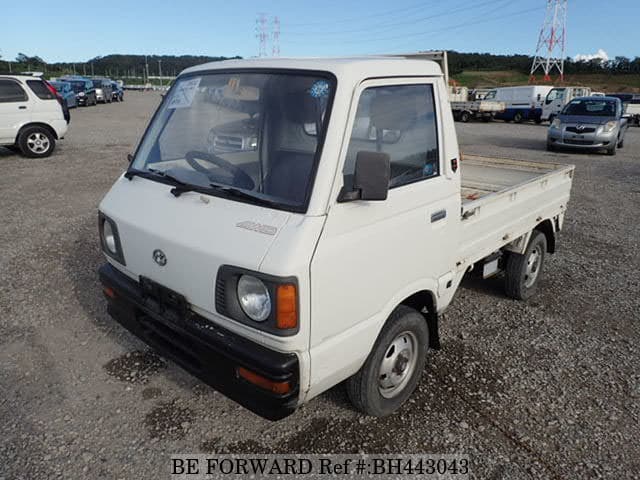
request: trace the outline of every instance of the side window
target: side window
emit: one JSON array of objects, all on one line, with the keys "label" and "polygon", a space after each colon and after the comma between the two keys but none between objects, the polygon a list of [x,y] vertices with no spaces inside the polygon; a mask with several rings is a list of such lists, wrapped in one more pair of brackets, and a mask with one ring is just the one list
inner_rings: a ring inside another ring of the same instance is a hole
[{"label": "side window", "polygon": [[39,80],[27,80],[27,84],[32,91],[42,100],[55,99],[54,95],[47,87],[43,81]]},{"label": "side window", "polygon": [[19,102],[27,101],[28,100],[27,96],[25,92],[19,84],[16,81],[0,79],[0,103]]},{"label": "side window", "polygon": [[427,178],[439,176],[439,158],[433,85],[408,85],[373,87],[364,90],[360,97],[343,171],[346,186],[350,185],[353,178],[356,156],[359,151],[373,151],[387,153],[390,157],[391,176],[389,187],[393,188]]}]

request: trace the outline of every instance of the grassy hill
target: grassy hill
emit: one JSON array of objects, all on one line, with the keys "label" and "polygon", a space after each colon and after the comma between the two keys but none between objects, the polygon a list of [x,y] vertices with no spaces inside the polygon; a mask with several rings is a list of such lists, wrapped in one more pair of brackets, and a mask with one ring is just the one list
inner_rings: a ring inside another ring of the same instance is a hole
[{"label": "grassy hill", "polygon": [[[640,93],[640,74],[620,74],[612,75],[604,73],[600,74],[574,74],[566,76],[564,84],[568,85],[585,86],[591,87],[594,91],[611,92],[633,92]],[[516,71],[463,71],[462,73],[454,75],[451,77],[461,85],[474,88],[504,86],[523,85],[527,84],[529,80],[528,76]],[[538,76],[538,83],[542,83],[542,77]]]}]

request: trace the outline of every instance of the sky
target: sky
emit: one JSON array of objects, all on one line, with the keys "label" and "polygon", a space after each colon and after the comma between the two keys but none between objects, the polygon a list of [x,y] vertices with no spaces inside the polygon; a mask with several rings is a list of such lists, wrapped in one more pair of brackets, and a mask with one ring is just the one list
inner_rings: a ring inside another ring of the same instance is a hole
[{"label": "sky", "polygon": [[[60,2],[32,0],[28,4],[0,0],[0,57],[13,60],[19,52],[32,56],[38,55],[48,62],[67,61],[79,62],[114,53],[129,54],[239,56],[250,57],[259,55],[256,21],[260,13],[266,14],[268,31],[272,30],[274,16],[280,19],[280,56],[332,56],[407,52],[436,49],[503,54],[534,54],[539,31],[544,19],[546,0],[326,0],[322,1],[286,0],[209,0],[94,2],[67,0]],[[631,57],[640,56],[637,30],[640,11],[640,0],[569,0],[566,56],[588,58],[600,52],[610,58],[620,55]],[[267,42],[267,54],[272,55],[273,43],[270,37]]]}]

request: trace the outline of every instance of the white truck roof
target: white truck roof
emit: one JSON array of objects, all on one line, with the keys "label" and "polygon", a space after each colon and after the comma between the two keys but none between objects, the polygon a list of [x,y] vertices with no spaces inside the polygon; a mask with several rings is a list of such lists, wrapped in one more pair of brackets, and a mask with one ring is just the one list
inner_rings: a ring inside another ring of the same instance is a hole
[{"label": "white truck roof", "polygon": [[203,64],[185,69],[181,75],[200,71],[239,68],[248,69],[263,68],[326,71],[332,73],[341,80],[358,82],[365,78],[397,76],[442,76],[442,70],[436,62],[429,60],[414,60],[401,57],[377,56],[334,58],[330,57],[324,58],[262,58],[220,61]]}]

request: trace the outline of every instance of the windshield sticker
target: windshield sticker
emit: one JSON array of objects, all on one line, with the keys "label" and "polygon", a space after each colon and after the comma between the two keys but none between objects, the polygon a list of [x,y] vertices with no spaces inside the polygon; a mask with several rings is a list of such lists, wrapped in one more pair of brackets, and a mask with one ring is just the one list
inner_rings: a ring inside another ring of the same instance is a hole
[{"label": "windshield sticker", "polygon": [[168,104],[167,108],[171,109],[182,108],[186,108],[191,106],[201,79],[201,77],[197,77],[192,79],[180,81],[176,86],[176,88]]},{"label": "windshield sticker", "polygon": [[311,87],[309,93],[313,98],[318,98],[327,97],[329,93],[329,82],[325,80],[317,80]]}]

